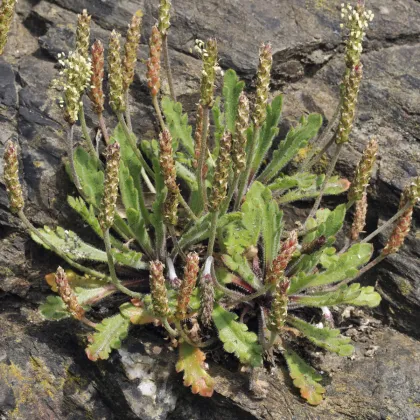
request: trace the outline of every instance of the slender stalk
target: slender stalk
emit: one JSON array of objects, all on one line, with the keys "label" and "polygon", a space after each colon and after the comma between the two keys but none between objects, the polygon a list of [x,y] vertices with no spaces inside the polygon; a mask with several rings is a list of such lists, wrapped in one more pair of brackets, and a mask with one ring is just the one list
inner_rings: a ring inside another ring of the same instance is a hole
[{"label": "slender stalk", "polygon": [[181,323],[178,320],[175,324],[183,340],[184,340],[190,345],[197,348],[203,348],[208,347],[216,342],[216,338],[212,338],[208,340],[205,342],[198,343],[191,340],[182,327]]},{"label": "slender stalk", "polygon": [[262,344],[265,351],[267,351],[271,349],[271,348],[274,344],[277,338],[277,332],[273,331],[271,331],[270,338],[268,341],[263,340],[265,341]]},{"label": "slender stalk", "polygon": [[121,284],[121,281],[117,277],[115,269],[114,258],[111,251],[111,244],[110,240],[109,229],[104,230],[104,242],[108,261],[108,265],[112,282],[119,291],[133,298],[137,298],[139,299],[144,296],[140,293],[134,292],[129,289]]},{"label": "slender stalk", "polygon": [[323,155],[324,155],[334,142],[335,140],[335,136],[329,139],[329,140],[323,147],[308,164],[305,169],[306,171],[310,171],[312,167],[318,163],[321,159]]},{"label": "slender stalk", "polygon": [[213,283],[215,286],[217,288],[224,293],[224,294],[233,299],[236,299],[244,297],[242,293],[231,290],[219,283],[217,279],[215,271],[213,266],[212,265],[211,271]]},{"label": "slender stalk", "polygon": [[70,168],[74,184],[79,192],[82,191],[82,187],[78,176],[76,171],[74,157],[73,148],[74,144],[74,124],[70,124],[69,127],[67,135],[67,141],[69,160],[70,164]]},{"label": "slender stalk", "polygon": [[326,174],[325,177],[324,181],[321,187],[319,194],[309,215],[308,216],[307,220],[313,217],[316,213],[318,209],[329,181],[337,163],[339,156],[343,146],[343,144],[338,144],[340,145],[337,145],[335,153],[331,161]]},{"label": "slender stalk", "polygon": [[37,229],[32,224],[26,217],[23,211],[19,211],[18,216],[23,223],[27,230],[37,236],[51,251],[55,253],[59,256],[70,265],[80,271],[90,275],[97,278],[104,279],[110,281],[111,279],[103,273],[97,271],[86,267],[74,261],[65,254],[62,250],[58,248],[54,245]]},{"label": "slender stalk", "polygon": [[162,225],[157,227],[155,230],[156,242],[156,249],[157,259],[160,259],[165,260],[166,255],[166,246],[165,248],[166,240],[166,227],[162,222]]},{"label": "slender stalk", "polygon": [[168,318],[164,318],[163,320],[162,318],[162,324],[166,330],[170,335],[170,336],[174,338],[178,337],[179,333],[171,327],[167,319]]},{"label": "slender stalk", "polygon": [[94,157],[98,158],[98,156],[92,142],[86,122],[85,117],[84,109],[83,105],[80,105],[79,112],[78,114],[82,130],[83,136],[85,140],[85,143],[88,149],[90,154]]},{"label": "slender stalk", "polygon": [[131,132],[133,131],[131,117],[130,98],[128,88],[127,91],[125,93],[125,101],[126,107],[125,114],[125,118],[129,131]]},{"label": "slender stalk", "polygon": [[168,230],[172,239],[174,246],[178,253],[181,257],[183,261],[186,261],[186,256],[179,244],[176,234],[175,227],[172,225],[168,225]]},{"label": "slender stalk", "polygon": [[90,327],[94,329],[96,328],[97,324],[91,321],[85,317],[84,317],[79,321]]},{"label": "slender stalk", "polygon": [[203,114],[202,127],[203,125],[202,133],[201,146],[197,169],[197,175],[198,191],[201,196],[204,211],[206,209],[207,201],[207,193],[206,189],[205,178],[203,175],[204,166],[206,161],[207,151],[208,124],[209,120],[209,107],[203,105]]},{"label": "slender stalk", "polygon": [[254,126],[253,136],[249,148],[249,152],[247,156],[246,168],[244,173],[242,175],[239,186],[238,193],[235,202],[235,207],[234,205],[235,210],[238,210],[244,195],[248,186],[248,183],[252,167],[253,160],[255,152],[256,145],[258,137],[259,137],[260,127]]},{"label": "slender stalk", "polygon": [[175,93],[173,80],[171,66],[169,54],[168,42],[168,38],[167,34],[162,35],[163,49],[163,55],[165,68],[166,70],[168,83],[172,100],[176,102],[176,97]]},{"label": "slender stalk", "polygon": [[152,103],[153,105],[158,118],[159,123],[162,131],[164,131],[166,128],[163,118],[162,114],[157,97],[156,95],[152,95]]},{"label": "slender stalk", "polygon": [[400,218],[400,216],[406,212],[412,205],[412,203],[411,202],[407,202],[407,204],[403,207],[390,219],[365,238],[360,242],[362,243],[366,243],[370,241],[379,234],[381,233],[396,221]]},{"label": "slender stalk", "polygon": [[188,215],[191,220],[196,221],[198,220],[197,216],[194,213],[186,201],[183,197],[181,193],[179,195],[179,201],[180,203],[184,208]]},{"label": "slender stalk", "polygon": [[229,189],[229,191],[227,197],[226,197],[224,202],[222,205],[221,214],[225,214],[227,211],[229,207],[229,205],[232,199],[235,192],[238,187],[239,181],[240,176],[235,174],[234,179]]},{"label": "slender stalk", "polygon": [[321,152],[318,153],[316,149],[314,148],[311,149],[307,156],[298,169],[297,172],[302,172],[309,171],[310,169],[315,163],[310,164],[313,157],[316,155],[322,156],[325,152],[324,148],[328,145],[327,149],[328,148],[332,139],[335,136],[329,137],[330,132],[338,121],[340,115],[341,105],[341,101],[340,101],[335,111],[335,112],[328,125],[322,133],[312,144],[315,145],[317,142],[321,148]]},{"label": "slender stalk", "polygon": [[212,256],[215,243],[216,236],[217,230],[217,224],[219,216],[219,211],[216,211],[212,213],[212,215],[210,229],[210,233],[207,252],[207,257]]},{"label": "slender stalk", "polygon": [[106,144],[106,145],[110,144],[110,140],[106,125],[106,123],[102,113],[101,113],[99,114],[98,115],[98,120],[101,131]]},{"label": "slender stalk", "polygon": [[273,288],[273,285],[269,284],[262,287],[261,289],[254,293],[247,295],[245,295],[241,298],[229,303],[229,305],[235,306],[238,304],[252,301],[253,300],[260,296],[264,295],[265,294]]},{"label": "slender stalk", "polygon": [[136,144],[133,138],[133,133],[129,131],[129,130],[124,120],[123,116],[120,111],[117,115],[118,120],[122,127],[125,135],[133,151],[140,162],[142,166],[142,170],[141,173],[144,180],[149,189],[152,193],[156,193],[156,191],[146,172],[154,179],[154,173],[145,160],[142,154]]}]

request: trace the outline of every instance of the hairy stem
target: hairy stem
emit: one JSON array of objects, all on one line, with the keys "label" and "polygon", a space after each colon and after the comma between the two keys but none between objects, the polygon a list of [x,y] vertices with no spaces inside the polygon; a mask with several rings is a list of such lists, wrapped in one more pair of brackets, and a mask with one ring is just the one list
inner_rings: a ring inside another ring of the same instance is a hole
[{"label": "hairy stem", "polygon": [[216,274],[214,268],[214,266],[212,266],[211,271],[212,278],[214,286],[224,293],[226,295],[231,298],[236,300],[236,299],[244,297],[242,293],[231,290],[219,283],[217,279]]},{"label": "hairy stem", "polygon": [[99,114],[98,115],[98,120],[101,131],[106,145],[110,144],[110,140],[105,120],[102,113],[101,113]]},{"label": "hairy stem", "polygon": [[179,201],[182,206],[187,213],[189,218],[194,221],[197,221],[198,219],[180,192],[179,194]]},{"label": "hairy stem", "polygon": [[219,211],[214,211],[211,218],[210,233],[207,252],[207,257],[212,256],[215,243],[216,236],[217,230],[217,224],[219,216]]},{"label": "hairy stem", "polygon": [[251,171],[256,147],[257,140],[259,136],[260,128],[257,126],[254,127],[253,136],[248,151],[246,166],[245,172],[241,176],[238,192],[236,199],[234,208],[237,210],[239,209],[242,199],[246,192]]},{"label": "hairy stem", "polygon": [[122,285],[121,281],[117,277],[115,269],[114,258],[111,251],[111,244],[110,239],[109,228],[104,231],[104,242],[108,261],[108,265],[112,282],[119,291],[133,298],[137,298],[139,299],[144,296],[140,293],[134,292]]},{"label": "hairy stem", "polygon": [[97,324],[91,321],[85,317],[84,317],[79,321],[86,325],[94,329],[96,328]]},{"label": "hairy stem", "polygon": [[98,159],[98,156],[92,142],[91,138],[89,134],[89,130],[86,123],[84,109],[83,105],[81,105],[78,114],[82,130],[83,136],[85,140],[86,148],[87,146],[88,150],[92,157],[94,157]]},{"label": "hairy stem", "polygon": [[226,213],[229,207],[229,205],[237,188],[239,183],[240,175],[234,175],[234,178],[232,183],[229,189],[227,196],[224,201],[222,205],[221,213],[222,215]]},{"label": "hairy stem", "polygon": [[179,333],[171,327],[167,319],[168,318],[164,318],[163,320],[162,318],[162,324],[171,337],[175,338],[178,337]]},{"label": "hairy stem", "polygon": [[129,93],[128,88],[127,91],[125,93],[125,99],[126,107],[125,114],[125,118],[129,131],[131,132],[133,131],[131,117],[130,100],[129,102],[130,96],[129,98]]},{"label": "hairy stem", "polygon": [[313,217],[314,217],[318,209],[329,181],[335,168],[343,146],[343,144],[338,144],[340,145],[337,145],[335,153],[330,162],[325,178],[320,190],[319,195],[316,200],[312,209],[307,219],[308,220]]},{"label": "hairy stem", "polygon": [[68,129],[67,136],[68,155],[69,159],[71,173],[72,175],[73,181],[78,191],[80,192],[82,191],[82,187],[78,176],[76,170],[75,165],[73,148],[74,144],[74,124],[70,124]]},{"label": "hairy stem", "polygon": [[203,348],[208,347],[216,342],[216,338],[212,338],[208,340],[205,342],[198,343],[191,340],[182,327],[181,323],[178,320],[175,324],[183,340],[184,340],[190,345],[197,348]]},{"label": "hairy stem", "polygon": [[163,53],[164,63],[166,71],[168,83],[172,100],[176,102],[176,97],[175,93],[173,80],[171,66],[169,54],[168,41],[168,37],[166,33],[162,38],[163,46]]},{"label": "hairy stem", "polygon": [[204,173],[203,175],[204,166],[206,161],[207,153],[207,143],[208,131],[209,113],[209,109],[206,105],[203,108],[202,132],[202,136],[200,154],[198,162],[197,172],[197,176],[198,190],[201,197],[204,211],[206,210],[207,198],[207,194]]},{"label": "hairy stem", "polygon": [[158,120],[162,131],[164,131],[166,128],[163,118],[158,99],[156,95],[152,95],[152,103],[154,107],[155,111],[157,115]]}]

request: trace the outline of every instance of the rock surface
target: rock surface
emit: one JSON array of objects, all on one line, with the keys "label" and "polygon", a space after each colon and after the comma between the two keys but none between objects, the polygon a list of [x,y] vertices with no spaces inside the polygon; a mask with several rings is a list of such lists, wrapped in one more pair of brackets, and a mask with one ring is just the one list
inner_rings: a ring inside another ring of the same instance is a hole
[{"label": "rock surface", "polygon": [[[0,159],[0,306],[2,310],[0,328],[0,418],[32,418],[71,419],[154,418],[183,419],[242,418],[246,419],[339,418],[420,418],[418,411],[420,387],[412,367],[418,365],[419,345],[409,338],[391,330],[378,330],[375,339],[379,350],[372,359],[360,356],[353,361],[337,362],[336,367],[349,374],[341,377],[337,373],[328,387],[329,401],[316,409],[303,404],[293,392],[281,368],[274,376],[265,378],[274,392],[263,402],[249,399],[243,376],[217,368],[215,372],[220,378],[216,396],[210,401],[192,397],[170,367],[174,357],[165,350],[158,359],[159,370],[155,370],[148,348],[163,345],[149,334],[146,342],[131,339],[114,361],[97,366],[87,362],[75,336],[63,334],[71,324],[40,324],[32,308],[45,297],[44,273],[55,269],[57,261],[30,241],[24,233],[18,220],[8,212]],[[177,91],[185,110],[194,115],[201,63],[191,52],[196,38],[218,37],[220,48],[220,63],[223,68],[233,67],[247,82],[252,82],[260,42],[272,40],[274,54],[273,91],[286,93],[281,134],[304,113],[319,112],[330,120],[336,106],[342,69],[342,47],[340,43],[339,14],[341,0],[269,0],[264,2],[228,0],[174,0],[175,10],[169,40]],[[22,152],[23,179],[27,196],[26,213],[37,225],[58,223],[76,230],[84,228],[66,204],[66,196],[73,191],[60,162],[66,151],[63,121],[49,82],[57,75],[56,53],[72,49],[76,13],[86,7],[93,16],[93,36],[107,43],[108,31],[115,27],[124,33],[131,15],[140,7],[145,13],[140,58],[146,58],[148,34],[157,17],[157,0],[112,1],[94,0],[20,0],[5,55],[0,60],[0,155],[9,138],[18,139]],[[409,178],[420,174],[420,3],[415,0],[373,0],[368,2],[376,16],[367,40],[364,61],[365,76],[361,91],[359,113],[352,140],[339,163],[339,171],[350,175],[368,139],[375,134],[380,142],[381,161],[371,186],[369,230],[373,230],[395,212],[400,192]],[[416,208],[412,232],[401,253],[383,263],[364,280],[370,284],[376,283],[384,298],[379,315],[392,326],[419,338],[420,278],[418,259],[420,255],[420,210]],[[135,131],[144,138],[154,138],[158,129],[145,82],[145,65],[139,64],[131,94]],[[146,408],[152,398],[161,411],[155,418]],[[87,105],[87,120],[90,128],[96,128],[96,120]],[[331,371],[334,362],[324,359],[326,372]],[[377,238],[378,247],[384,244],[384,236]],[[153,366],[147,373],[138,366]],[[28,392],[34,388],[43,396]],[[358,356],[367,350],[359,347]]]}]

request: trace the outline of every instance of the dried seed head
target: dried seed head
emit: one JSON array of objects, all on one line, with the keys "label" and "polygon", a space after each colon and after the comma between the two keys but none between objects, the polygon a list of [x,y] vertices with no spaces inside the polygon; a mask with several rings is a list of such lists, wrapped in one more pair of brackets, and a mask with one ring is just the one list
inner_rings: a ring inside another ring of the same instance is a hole
[{"label": "dried seed head", "polygon": [[132,83],[134,79],[135,66],[137,61],[137,51],[140,43],[141,29],[141,25],[143,14],[142,10],[138,10],[133,16],[127,32],[126,42],[124,46],[124,56],[122,64],[123,76],[123,88],[126,92]]},{"label": "dried seed head", "polygon": [[217,41],[214,39],[209,39],[206,44],[205,49],[202,50],[203,67],[201,79],[201,98],[200,102],[203,107],[212,107],[214,104],[214,92],[216,76],[217,56],[218,52],[217,47]]},{"label": "dried seed head", "polygon": [[290,232],[289,236],[282,244],[278,255],[273,262],[271,266],[267,271],[265,283],[275,285],[282,281],[284,277],[284,273],[297,247],[298,242],[298,238],[297,231],[295,230]]},{"label": "dried seed head", "polygon": [[200,281],[201,311],[200,318],[203,325],[207,327],[211,326],[215,297],[215,293],[212,279],[211,274],[206,274],[201,277]]},{"label": "dried seed head", "polygon": [[287,313],[288,299],[287,292],[289,288],[290,284],[290,280],[283,277],[278,283],[275,290],[273,294],[273,299],[268,321],[267,324],[267,328],[272,331],[280,332],[282,329],[286,321]]},{"label": "dried seed head", "polygon": [[165,222],[172,225],[176,225],[178,220],[177,214],[177,210],[179,202],[179,188],[176,182],[176,169],[173,155],[172,138],[168,130],[164,130],[160,135],[160,155],[159,153],[160,166],[162,170],[164,181],[168,191],[164,205],[164,218]]},{"label": "dried seed head", "polygon": [[348,198],[349,202],[357,201],[361,199],[364,191],[369,183],[372,173],[378,150],[378,143],[376,139],[372,139],[369,143],[365,150],[359,163],[356,169],[354,178],[349,190],[348,194]]},{"label": "dried seed head", "polygon": [[17,213],[24,208],[24,201],[22,189],[19,179],[19,169],[17,149],[16,145],[13,142],[9,141],[6,145],[4,152],[4,179],[8,196],[9,202],[9,206],[12,213]]},{"label": "dried seed head", "polygon": [[17,3],[17,0],[3,0],[0,7],[0,55],[2,55],[4,51],[5,46],[7,42],[7,38],[10,27],[13,20],[15,4]]},{"label": "dried seed head", "polygon": [[170,313],[169,304],[168,306],[167,290],[165,284],[165,279],[163,274],[164,266],[160,261],[151,261],[150,264],[150,285],[153,310],[156,316],[163,318],[167,317]]},{"label": "dried seed head", "polygon": [[360,58],[363,50],[362,43],[366,34],[369,24],[373,20],[374,14],[369,10],[366,11],[363,3],[359,2],[354,8],[349,3],[346,7],[343,3],[342,6],[341,15],[343,22],[340,26],[347,29],[348,37],[346,41],[346,66],[350,69],[360,63]]},{"label": "dried seed head", "polygon": [[364,191],[361,198],[356,202],[354,219],[353,222],[350,234],[351,241],[357,241],[361,232],[363,232],[366,222],[367,209],[368,205],[367,200],[367,195],[366,191]]},{"label": "dried seed head", "polygon": [[170,17],[171,1],[169,0],[161,0],[159,8],[158,25],[159,30],[162,35],[162,36],[166,36],[169,28],[170,26]]},{"label": "dried seed head", "polygon": [[230,154],[232,142],[232,135],[226,131],[220,142],[220,149],[215,168],[213,180],[213,186],[209,202],[209,209],[213,212],[218,210],[222,202],[226,196],[229,176],[231,161],[231,156]]},{"label": "dried seed head", "polygon": [[69,281],[65,272],[62,267],[58,267],[58,268],[55,274],[55,280],[57,287],[58,293],[63,301],[67,307],[72,316],[76,319],[81,320],[84,316],[85,312],[81,305],[78,302],[77,297],[70,286]]},{"label": "dried seed head", "polygon": [[104,186],[104,194],[102,200],[100,212],[98,216],[99,222],[102,229],[104,231],[112,226],[114,219],[117,198],[118,196],[119,171],[120,153],[120,147],[118,143],[114,143],[107,146],[106,151],[106,166]]},{"label": "dried seed head", "polygon": [[60,99],[60,106],[65,106],[65,120],[70,124],[74,124],[78,119],[78,113],[80,109],[82,95],[89,85],[91,80],[92,72],[91,62],[90,58],[86,58],[78,52],[70,52],[67,58],[63,54],[59,54],[59,63],[63,68],[58,79],[55,79],[52,84],[55,87],[63,91],[63,95]]},{"label": "dried seed head", "polygon": [[152,96],[155,96],[159,93],[161,84],[160,78],[160,74],[161,66],[160,64],[162,47],[162,35],[159,30],[157,26],[152,26],[152,32],[149,43],[149,58],[147,64],[147,75],[148,85]]},{"label": "dried seed head", "polygon": [[92,60],[92,66],[91,87],[89,93],[89,97],[91,100],[93,108],[96,114],[102,114],[104,107],[104,94],[103,89],[104,67],[104,48],[102,43],[100,40],[96,40],[91,48]]},{"label": "dried seed head", "polygon": [[233,138],[232,147],[232,158],[234,169],[237,175],[244,171],[246,166],[246,152],[245,154],[247,138],[246,133],[249,123],[249,102],[246,95],[243,91],[239,98],[238,113],[235,125],[235,134]]},{"label": "dried seed head", "polygon": [[268,99],[271,69],[272,67],[272,51],[271,44],[267,43],[262,45],[260,48],[259,63],[257,74],[256,91],[255,105],[252,117],[254,125],[258,127],[262,126],[266,118],[266,110]]},{"label": "dried seed head", "polygon": [[340,119],[337,131],[336,143],[340,144],[348,142],[355,118],[356,108],[359,90],[363,74],[363,65],[360,63],[350,69],[348,69],[344,77],[342,88],[342,95],[340,113]]},{"label": "dried seed head", "polygon": [[[400,210],[408,204],[406,203],[410,203],[411,205],[400,217],[397,221],[393,230],[382,252],[382,256],[387,256],[398,252],[403,244],[405,239],[409,233],[411,225],[413,210],[414,209],[413,198],[417,193],[412,190],[415,190],[415,184],[411,184],[410,186],[406,187],[401,196],[399,208]],[[418,201],[418,194],[417,199]]]},{"label": "dried seed head", "polygon": [[89,16],[86,9],[84,9],[81,14],[78,15],[78,21],[76,33],[76,51],[83,56],[87,61],[88,57],[89,48],[90,28],[91,16]]},{"label": "dried seed head", "polygon": [[196,285],[199,269],[199,257],[197,253],[194,252],[187,255],[186,264],[184,270],[184,278],[182,282],[181,286],[179,290],[177,303],[176,316],[177,320],[182,320],[186,318],[189,303],[192,293]]},{"label": "dried seed head", "polygon": [[110,100],[110,104],[115,113],[124,111],[126,106],[124,96],[122,66],[120,51],[120,41],[121,35],[117,32],[114,29],[111,34],[109,43],[108,60],[109,86],[110,91],[109,96]]}]

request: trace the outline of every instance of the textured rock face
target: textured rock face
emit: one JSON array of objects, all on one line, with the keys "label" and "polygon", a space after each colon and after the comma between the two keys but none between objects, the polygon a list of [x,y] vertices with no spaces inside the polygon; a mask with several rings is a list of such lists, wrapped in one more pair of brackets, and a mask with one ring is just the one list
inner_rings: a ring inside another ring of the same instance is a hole
[{"label": "textured rock face", "polygon": [[[153,365],[148,346],[158,345],[151,340],[137,348],[129,343],[115,361],[95,367],[86,362],[75,338],[60,339],[66,326],[38,325],[30,306],[44,297],[43,274],[56,268],[56,260],[33,244],[22,231],[18,220],[8,212],[0,159],[0,306],[4,307],[0,327],[0,417],[9,418],[19,406],[31,411],[16,412],[16,418],[142,418],[194,419],[229,418],[287,419],[296,418],[417,418],[419,385],[410,366],[417,366],[419,347],[411,340],[390,330],[379,332],[376,338],[380,349],[372,360],[364,358],[338,366],[345,372],[351,372],[350,379],[335,377],[328,391],[330,402],[316,410],[301,404],[299,398],[290,392],[289,380],[282,375],[264,378],[275,389],[266,402],[251,400],[246,392],[245,379],[220,369],[218,395],[210,401],[195,398],[185,391],[166,358],[172,363],[171,354],[162,353],[158,370],[143,371],[138,366]],[[343,70],[339,23],[340,0],[325,0],[320,8],[317,0],[269,0],[264,2],[248,0],[173,0],[175,8],[169,40],[177,92],[185,110],[194,115],[201,63],[190,52],[196,38],[216,37],[219,41],[221,67],[235,69],[251,83],[257,62],[258,45],[271,39],[274,53],[273,90],[286,93],[281,134],[303,113],[321,112],[327,121],[333,115],[338,99],[338,86]],[[83,229],[66,203],[66,196],[73,191],[60,162],[66,151],[63,121],[49,83],[57,75],[56,54],[73,48],[76,13],[86,7],[93,16],[93,36],[107,43],[108,31],[115,27],[124,33],[131,15],[140,7],[145,13],[140,59],[147,57],[147,39],[157,15],[157,0],[90,0],[20,0],[4,58],[0,58],[0,155],[9,138],[18,139],[22,151],[23,179],[27,195],[27,214],[35,224],[62,224],[73,229]],[[362,85],[358,118],[352,139],[339,163],[339,170],[349,176],[370,136],[376,135],[379,141],[381,160],[371,188],[369,230],[373,230],[395,212],[401,190],[410,177],[420,174],[420,3],[415,0],[372,0],[367,3],[376,16],[366,44],[364,59],[365,78]],[[420,337],[418,314],[420,309],[419,236],[420,211],[414,212],[414,227],[401,253],[384,262],[365,279],[372,284],[376,282],[384,298],[381,314],[390,324],[416,337]],[[158,131],[145,81],[145,66],[139,63],[131,95],[135,130],[143,138],[154,138]],[[45,381],[41,399],[23,400],[18,387],[13,388],[15,372],[30,388],[36,385],[24,379],[39,374],[40,382]],[[144,408],[153,400],[162,412],[154,417]],[[96,128],[96,120],[87,105],[89,127]],[[16,352],[12,341],[19,335],[23,352]],[[377,246],[383,245],[385,236],[377,239]],[[324,360],[326,372],[333,366]]]}]

